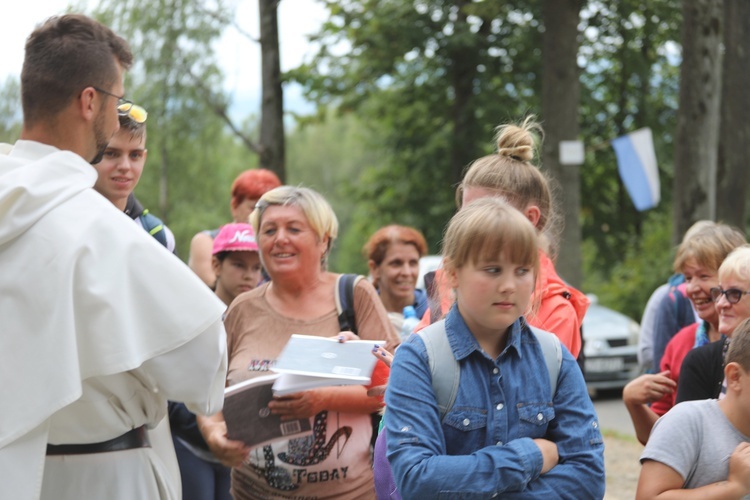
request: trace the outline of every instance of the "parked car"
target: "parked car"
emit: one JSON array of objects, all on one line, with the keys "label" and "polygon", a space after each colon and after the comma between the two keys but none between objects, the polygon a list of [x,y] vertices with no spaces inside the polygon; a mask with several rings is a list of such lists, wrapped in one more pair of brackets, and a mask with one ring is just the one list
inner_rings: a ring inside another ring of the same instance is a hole
[{"label": "parked car", "polygon": [[438,255],[425,255],[420,258],[419,265],[419,274],[416,286],[416,288],[424,290],[425,288],[424,279],[424,275],[428,273],[436,270],[439,268],[442,261],[442,256]]},{"label": "parked car", "polygon": [[589,389],[609,389],[622,388],[633,378],[638,375],[637,346],[640,329],[640,325],[629,317],[619,312],[599,304],[596,295],[588,294],[591,304],[583,320],[584,351],[585,359],[585,378]]}]

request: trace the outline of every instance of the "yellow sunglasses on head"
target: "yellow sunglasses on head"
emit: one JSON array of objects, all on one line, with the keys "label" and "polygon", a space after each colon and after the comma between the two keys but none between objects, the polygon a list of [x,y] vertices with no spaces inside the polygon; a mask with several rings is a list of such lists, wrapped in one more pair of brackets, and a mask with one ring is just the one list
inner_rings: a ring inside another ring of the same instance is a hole
[{"label": "yellow sunglasses on head", "polygon": [[130,119],[139,124],[142,124],[146,122],[148,114],[146,110],[142,107],[138,105],[127,102],[129,103],[124,103],[118,106],[118,113],[122,116],[128,116]]}]

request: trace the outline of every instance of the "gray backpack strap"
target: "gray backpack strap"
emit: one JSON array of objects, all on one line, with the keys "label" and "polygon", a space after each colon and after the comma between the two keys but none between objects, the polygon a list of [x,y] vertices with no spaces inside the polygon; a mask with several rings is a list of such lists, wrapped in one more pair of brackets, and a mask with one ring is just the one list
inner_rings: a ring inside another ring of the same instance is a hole
[{"label": "gray backpack strap", "polygon": [[549,375],[552,400],[556,392],[557,383],[562,361],[562,350],[559,338],[553,334],[532,326],[528,325],[530,329],[537,339],[541,347]]},{"label": "gray backpack strap", "polygon": [[432,384],[440,414],[441,422],[453,405],[457,395],[460,376],[460,366],[454,355],[449,343],[445,326],[445,320],[440,320],[417,332],[424,342],[429,362],[430,371],[432,378]]},{"label": "gray backpack strap", "polygon": [[[449,343],[445,326],[445,319],[434,323],[418,332],[426,348],[432,380],[432,384],[440,414],[441,421],[454,405],[458,390],[460,378],[460,366],[454,355]],[[551,391],[551,399],[554,399],[562,361],[562,350],[559,338],[555,335],[535,327],[529,326],[540,345],[548,372]]]}]

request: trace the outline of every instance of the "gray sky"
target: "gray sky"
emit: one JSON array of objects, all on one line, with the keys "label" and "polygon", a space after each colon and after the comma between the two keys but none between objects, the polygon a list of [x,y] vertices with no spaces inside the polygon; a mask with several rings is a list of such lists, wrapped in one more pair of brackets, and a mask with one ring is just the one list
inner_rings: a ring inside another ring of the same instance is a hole
[{"label": "gray sky", "polygon": [[[231,93],[235,106],[241,109],[241,114],[246,115],[259,109],[260,90],[260,46],[231,29],[221,39],[217,52],[220,64],[226,75],[225,89]],[[72,1],[68,0],[21,0],[0,18],[0,83],[10,76],[19,77],[23,58],[23,49],[26,38],[35,26],[51,16],[62,13]],[[324,8],[314,0],[285,0],[280,2],[279,17],[280,45],[282,70],[287,70],[310,58],[314,51],[306,40],[306,35],[315,32],[326,17]],[[243,31],[257,36],[259,31],[257,0],[238,0],[237,18]],[[288,109],[302,106],[299,88],[286,88],[285,100]],[[88,0],[88,5],[95,5],[98,0]]]}]

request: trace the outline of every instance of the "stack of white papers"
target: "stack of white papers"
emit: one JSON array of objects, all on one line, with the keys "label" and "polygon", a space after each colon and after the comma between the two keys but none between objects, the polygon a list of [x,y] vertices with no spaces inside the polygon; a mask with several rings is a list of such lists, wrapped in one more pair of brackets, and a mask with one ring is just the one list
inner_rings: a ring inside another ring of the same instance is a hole
[{"label": "stack of white papers", "polygon": [[385,341],[351,340],[341,343],[335,338],[321,337],[293,334],[271,369],[280,374],[273,385],[273,395],[281,396],[319,387],[335,385],[370,385],[373,370],[378,360],[372,352],[375,345],[384,345]]}]

